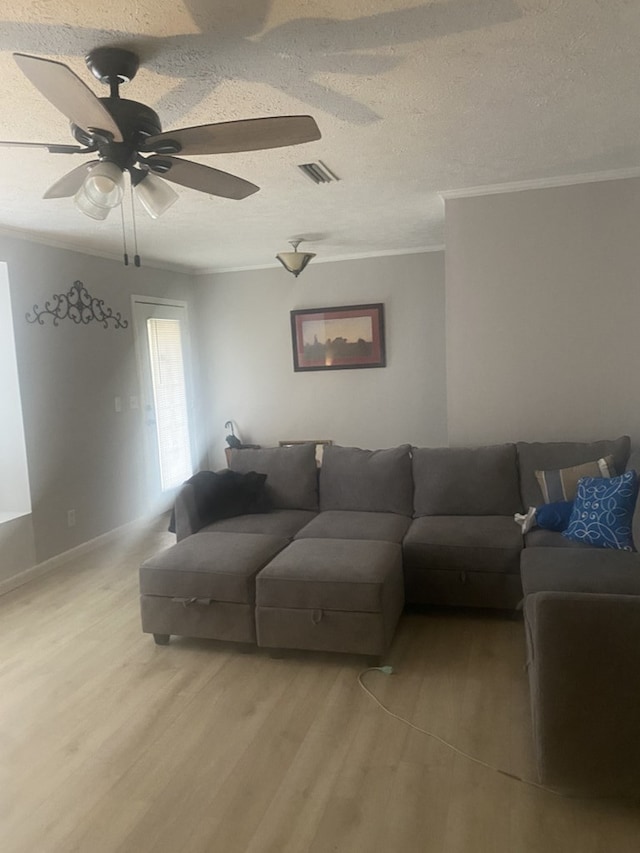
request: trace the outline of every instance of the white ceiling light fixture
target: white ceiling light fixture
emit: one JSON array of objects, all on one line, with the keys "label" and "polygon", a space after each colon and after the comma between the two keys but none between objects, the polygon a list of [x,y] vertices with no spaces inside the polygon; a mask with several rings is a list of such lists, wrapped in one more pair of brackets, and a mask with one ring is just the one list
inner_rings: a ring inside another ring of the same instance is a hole
[{"label": "white ceiling light fixture", "polygon": [[312,259],[316,256],[315,253],[302,253],[297,250],[300,243],[303,242],[300,238],[295,240],[289,241],[293,248],[293,252],[288,252],[278,253],[276,257],[287,271],[293,274],[296,279]]},{"label": "white ceiling light fixture", "polygon": [[112,162],[104,160],[93,166],[75,195],[74,200],[76,207],[87,216],[97,220],[105,220],[111,209],[121,204],[124,190],[124,176],[122,170]]},{"label": "white ceiling light fixture", "polygon": [[142,173],[142,177],[136,182],[132,171],[132,180],[135,195],[145,210],[151,218],[156,219],[178,200],[178,195],[167,182],[148,172]]}]

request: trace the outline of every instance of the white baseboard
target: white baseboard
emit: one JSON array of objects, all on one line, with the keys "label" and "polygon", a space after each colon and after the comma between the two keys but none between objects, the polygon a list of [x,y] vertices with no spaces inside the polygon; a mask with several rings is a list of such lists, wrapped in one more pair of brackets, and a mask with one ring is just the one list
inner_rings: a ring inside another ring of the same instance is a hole
[{"label": "white baseboard", "polygon": [[4,595],[23,585],[32,581],[61,567],[70,559],[90,552],[100,545],[107,544],[137,527],[143,529],[157,520],[157,516],[150,517],[146,516],[135,520],[96,537],[20,572],[10,577],[0,581],[0,596]]}]

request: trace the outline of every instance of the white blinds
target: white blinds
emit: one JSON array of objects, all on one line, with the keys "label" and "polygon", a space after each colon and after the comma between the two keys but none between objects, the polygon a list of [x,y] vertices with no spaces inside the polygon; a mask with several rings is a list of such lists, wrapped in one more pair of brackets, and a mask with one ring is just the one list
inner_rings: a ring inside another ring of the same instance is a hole
[{"label": "white blinds", "polygon": [[178,486],[193,473],[191,456],[180,322],[174,319],[163,319],[149,318],[147,326],[160,466],[161,486],[163,491]]}]

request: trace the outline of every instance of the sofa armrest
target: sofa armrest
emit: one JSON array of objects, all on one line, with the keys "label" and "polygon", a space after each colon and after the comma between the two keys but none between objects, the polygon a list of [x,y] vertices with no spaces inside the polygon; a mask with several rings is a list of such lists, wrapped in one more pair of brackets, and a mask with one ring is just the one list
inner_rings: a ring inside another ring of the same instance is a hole
[{"label": "sofa armrest", "polygon": [[539,592],[525,598],[525,617],[529,657],[528,664],[535,750],[539,777],[543,784],[569,791],[605,794],[627,794],[640,792],[640,738],[638,734],[640,715],[640,596],[565,592]]},{"label": "sofa armrest", "polygon": [[[636,505],[632,521],[632,535],[635,547],[640,552],[640,498],[637,498]],[[631,454],[629,458],[626,470],[635,470],[640,477],[640,449],[636,449]]]},{"label": "sofa armrest", "polygon": [[197,532],[202,527],[196,504],[194,486],[190,483],[184,483],[180,489],[176,497],[174,506],[176,538],[179,541]]}]

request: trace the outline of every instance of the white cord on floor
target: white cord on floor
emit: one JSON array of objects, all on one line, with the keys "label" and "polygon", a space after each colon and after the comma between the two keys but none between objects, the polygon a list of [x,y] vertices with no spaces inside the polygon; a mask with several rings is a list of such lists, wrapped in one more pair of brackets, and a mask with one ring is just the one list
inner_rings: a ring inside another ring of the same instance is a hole
[{"label": "white cord on floor", "polygon": [[403,717],[397,714],[384,705],[363,682],[363,676],[369,671],[378,671],[388,675],[393,673],[393,668],[389,666],[370,667],[360,672],[358,676],[358,682],[366,694],[388,715],[422,734],[432,738],[457,754],[475,763],[528,786],[564,797],[569,795],[509,772],[476,757],[462,750],[436,734],[420,727]]}]

